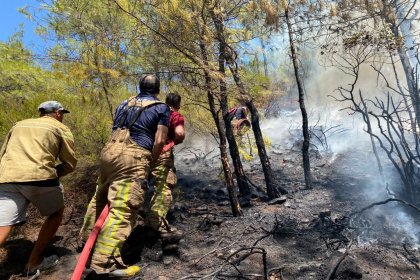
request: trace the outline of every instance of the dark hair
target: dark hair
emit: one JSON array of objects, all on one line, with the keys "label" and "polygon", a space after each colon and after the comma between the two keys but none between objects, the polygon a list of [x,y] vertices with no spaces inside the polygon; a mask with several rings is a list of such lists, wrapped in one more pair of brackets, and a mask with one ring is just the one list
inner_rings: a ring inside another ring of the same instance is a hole
[{"label": "dark hair", "polygon": [[139,83],[139,88],[141,93],[144,93],[155,94],[159,93],[160,87],[160,83],[159,79],[156,75],[152,74],[147,74],[143,76]]},{"label": "dark hair", "polygon": [[166,97],[165,103],[169,106],[171,106],[175,108],[179,108],[181,103],[181,96],[177,93],[169,93]]}]

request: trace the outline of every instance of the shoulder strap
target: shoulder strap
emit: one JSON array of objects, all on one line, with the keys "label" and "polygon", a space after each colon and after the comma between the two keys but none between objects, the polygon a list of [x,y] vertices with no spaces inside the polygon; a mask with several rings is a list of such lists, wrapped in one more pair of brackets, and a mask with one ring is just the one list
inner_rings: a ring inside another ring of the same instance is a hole
[{"label": "shoulder strap", "polygon": [[[135,107],[139,107],[138,108],[134,116],[130,121],[127,127],[125,128],[129,129],[131,128],[140,116],[142,112],[146,109],[158,104],[166,104],[162,102],[157,100],[138,100],[134,99],[130,99],[130,100],[127,105],[127,107]],[[125,120],[128,114],[128,108],[127,108],[127,112],[124,121],[120,121],[119,127],[121,127]]]},{"label": "shoulder strap", "polygon": [[119,128],[121,128],[125,122],[129,112],[129,105],[132,101],[134,99],[135,101],[135,96],[131,96],[128,100],[127,104],[124,106],[122,115],[119,122],[117,126]]}]

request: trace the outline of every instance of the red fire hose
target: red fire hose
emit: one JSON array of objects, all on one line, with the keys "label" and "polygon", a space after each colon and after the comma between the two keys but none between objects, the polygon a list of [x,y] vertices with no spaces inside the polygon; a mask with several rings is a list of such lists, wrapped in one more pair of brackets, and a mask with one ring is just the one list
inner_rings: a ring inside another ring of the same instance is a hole
[{"label": "red fire hose", "polygon": [[97,237],[109,213],[109,208],[108,204],[106,204],[95,224],[94,227],[89,236],[80,255],[74,271],[72,275],[71,280],[80,280],[84,271],[87,260],[93,247]]},{"label": "red fire hose", "polygon": [[171,142],[165,145],[162,149],[161,153],[167,152],[169,150],[176,144],[174,143],[176,142],[172,141]]}]

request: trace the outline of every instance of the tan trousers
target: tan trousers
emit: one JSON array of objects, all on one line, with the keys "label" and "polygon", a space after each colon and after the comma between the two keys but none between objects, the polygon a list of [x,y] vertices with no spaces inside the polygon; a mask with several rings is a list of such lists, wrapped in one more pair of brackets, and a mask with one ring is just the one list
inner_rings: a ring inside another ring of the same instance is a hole
[{"label": "tan trousers", "polygon": [[166,152],[161,154],[159,158],[152,168],[151,173],[154,179],[155,185],[155,192],[152,198],[151,203],[150,211],[147,215],[146,221],[147,225],[157,230],[162,227],[168,224],[166,221],[166,216],[170,208],[173,199],[172,195],[172,191],[176,184],[177,180],[175,171],[174,162],[173,149]]},{"label": "tan trousers", "polygon": [[121,258],[121,249],[131,231],[136,220],[138,211],[143,206],[146,185],[145,183],[148,176],[151,159],[151,152],[140,147],[130,138],[127,130],[123,129],[117,129],[113,134],[111,139],[102,150],[100,158],[100,175],[98,181],[96,192],[89,204],[81,232],[81,237],[86,240],[105,204],[109,203],[110,211],[95,244],[90,267],[98,273],[107,273],[117,268],[126,267]]}]

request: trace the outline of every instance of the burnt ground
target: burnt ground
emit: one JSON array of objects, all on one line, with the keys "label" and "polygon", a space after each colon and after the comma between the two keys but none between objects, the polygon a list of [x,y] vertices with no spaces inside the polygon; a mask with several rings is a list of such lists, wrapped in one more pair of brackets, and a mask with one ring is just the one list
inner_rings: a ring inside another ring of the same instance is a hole
[{"label": "burnt ground", "polygon": [[[272,149],[271,162],[279,184],[288,190],[289,194],[278,201],[269,202],[261,191],[249,199],[242,199],[244,216],[232,217],[226,190],[223,183],[220,166],[216,159],[207,159],[196,153],[189,157],[183,150],[179,154],[177,162],[179,185],[175,192],[175,202],[169,217],[171,224],[186,233],[179,245],[179,250],[170,254],[162,254],[160,239],[148,238],[146,243],[143,228],[138,226],[131,237],[126,252],[126,260],[133,263],[139,261],[143,268],[140,279],[263,279],[264,267],[269,275],[269,279],[325,279],[340,258],[346,256],[338,268],[335,279],[420,279],[420,253],[417,248],[416,230],[409,228],[398,218],[396,213],[405,210],[393,202],[367,211],[357,219],[349,220],[349,214],[371,203],[386,199],[384,188],[375,189],[376,172],[369,172],[367,166],[374,165],[371,155],[353,150],[349,154],[331,155],[312,152],[312,165],[315,182],[313,190],[305,190],[299,150],[280,150]],[[61,256],[62,264],[54,270],[41,276],[40,279],[69,279],[77,258],[77,234],[82,222],[84,208],[94,188],[95,167],[85,168],[80,166],[78,175],[68,179],[66,216],[55,241],[47,250],[46,255],[55,253]],[[20,275],[42,220],[33,209],[28,223],[16,231],[1,255],[1,279],[27,279]],[[246,173],[257,187],[264,188],[264,181],[258,158],[245,164]],[[407,219],[414,219],[413,225],[418,224],[418,213],[410,212]]]}]

